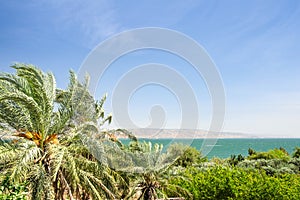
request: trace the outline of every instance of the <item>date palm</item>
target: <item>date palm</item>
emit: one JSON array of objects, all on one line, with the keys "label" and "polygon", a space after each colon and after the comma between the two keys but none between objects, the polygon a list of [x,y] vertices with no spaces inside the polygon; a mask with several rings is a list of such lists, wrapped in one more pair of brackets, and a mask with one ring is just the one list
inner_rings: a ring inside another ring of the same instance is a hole
[{"label": "date palm", "polygon": [[133,200],[144,200],[167,199],[167,194],[170,193],[180,196],[182,194],[190,195],[188,191],[180,187],[170,183],[170,178],[174,176],[178,177],[180,175],[173,170],[173,166],[176,161],[177,157],[172,157],[166,153],[163,152],[163,146],[158,144],[153,144],[150,142],[140,142],[134,137],[132,141],[128,146],[123,147],[124,151],[117,151],[117,147],[114,147],[110,162],[112,163],[111,166],[115,167],[120,171],[125,173],[127,177],[130,181],[129,187],[128,194],[123,197],[124,199]]},{"label": "date palm", "polygon": [[89,199],[116,198],[114,194],[116,187],[116,177],[111,170],[100,162],[101,156],[97,155],[97,159],[89,150],[90,141],[97,135],[98,148],[104,137],[99,130],[100,126],[111,120],[111,116],[105,117],[103,109],[104,98],[100,101],[95,101],[88,91],[87,86],[88,81],[82,84],[77,79],[74,73],[70,71],[70,82],[66,90],[56,88],[55,78],[52,73],[44,73],[33,65],[15,64],[16,74],[1,73],[0,78],[0,126],[3,133],[9,136],[11,142],[5,142],[0,145],[0,163],[1,177],[9,176],[13,182],[22,182],[26,181],[30,183],[30,198],[35,199],[65,199],[67,195],[69,199]]}]

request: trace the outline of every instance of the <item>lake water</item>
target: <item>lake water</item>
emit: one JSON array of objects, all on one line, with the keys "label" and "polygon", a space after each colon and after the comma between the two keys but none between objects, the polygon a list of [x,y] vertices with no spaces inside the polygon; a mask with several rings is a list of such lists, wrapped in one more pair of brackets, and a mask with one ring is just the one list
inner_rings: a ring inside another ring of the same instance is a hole
[{"label": "lake water", "polygon": [[266,139],[257,138],[253,139],[254,138],[248,139],[219,139],[215,140],[203,139],[140,139],[140,141],[144,140],[146,141],[150,141],[153,143],[158,143],[163,144],[165,149],[172,143],[183,143],[194,147],[199,150],[201,149],[208,158],[216,157],[223,158],[227,158],[234,154],[236,155],[241,154],[247,157],[248,153],[248,149],[251,148],[257,151],[267,151],[271,149],[278,148],[282,147],[288,151],[286,152],[292,153],[297,146],[300,147],[300,138],[295,138],[297,139],[292,138],[286,139],[279,138],[273,139],[266,138]]}]

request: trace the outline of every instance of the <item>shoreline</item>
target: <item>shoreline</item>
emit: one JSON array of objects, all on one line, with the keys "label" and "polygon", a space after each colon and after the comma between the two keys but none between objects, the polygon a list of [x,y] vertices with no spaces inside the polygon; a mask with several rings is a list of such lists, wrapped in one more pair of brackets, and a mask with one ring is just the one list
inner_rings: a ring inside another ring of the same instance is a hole
[{"label": "shoreline", "polygon": [[[209,137],[205,138],[203,137],[191,138],[175,137],[177,138],[167,137],[152,138],[150,137],[138,137],[136,138],[140,140],[147,139],[154,140],[158,140],[163,139],[161,140],[167,139],[165,140],[176,139],[184,140],[199,139],[300,139],[300,137],[221,137],[217,138],[216,136],[215,138]],[[119,139],[128,139],[125,137],[119,137]]]}]

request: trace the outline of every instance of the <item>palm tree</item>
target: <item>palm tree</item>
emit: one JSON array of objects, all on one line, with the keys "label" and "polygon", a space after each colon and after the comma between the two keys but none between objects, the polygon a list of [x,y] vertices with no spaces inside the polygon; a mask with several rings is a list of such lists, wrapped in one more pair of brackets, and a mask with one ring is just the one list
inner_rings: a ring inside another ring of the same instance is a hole
[{"label": "palm tree", "polygon": [[101,156],[94,157],[89,148],[90,142],[97,136],[97,147],[101,146],[101,140],[106,139],[99,130],[99,126],[111,121],[111,116],[104,116],[103,105],[105,97],[100,101],[95,101],[87,90],[88,80],[82,85],[77,79],[74,73],[70,71],[70,82],[66,90],[56,88],[55,78],[52,73],[44,73],[34,66],[25,64],[15,64],[16,74],[0,73],[0,126],[4,134],[14,137],[11,142],[5,142],[0,145],[0,168],[1,174],[15,182],[29,182],[31,199],[65,199],[67,195],[69,199],[90,199],[115,198],[116,184],[118,177],[114,172],[100,162]]},{"label": "palm tree", "polygon": [[[170,178],[174,176],[179,176],[179,174],[174,174],[176,171],[173,170],[173,166],[176,161],[176,159],[165,153],[163,153],[163,145],[155,143],[154,145],[150,142],[140,142],[135,139],[124,149],[126,153],[124,156],[124,152],[120,152],[120,154],[115,150],[118,148],[114,148],[114,158],[117,160],[123,160],[114,166],[118,166],[118,170],[125,173],[130,183],[129,185],[130,189],[128,193],[123,199],[138,200],[152,200],[160,198],[167,198],[167,194],[170,193],[180,196],[182,194],[190,195],[188,194],[190,193],[186,190],[169,182]],[[125,164],[125,168],[121,168],[121,164]],[[123,156],[123,159],[121,159],[117,156]],[[126,163],[123,161],[126,160]]]}]

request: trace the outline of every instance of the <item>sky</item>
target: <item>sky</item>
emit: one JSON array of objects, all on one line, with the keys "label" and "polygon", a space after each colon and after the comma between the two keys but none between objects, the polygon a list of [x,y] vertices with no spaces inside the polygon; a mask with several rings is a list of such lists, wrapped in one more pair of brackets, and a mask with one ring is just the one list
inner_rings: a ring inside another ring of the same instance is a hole
[{"label": "sky", "polygon": [[[9,66],[16,62],[29,63],[39,66],[42,70],[54,72],[58,87],[66,87],[68,80],[68,72],[71,68],[77,73],[84,61],[97,45],[119,33],[137,28],[156,27],[177,31],[193,39],[204,48],[215,64],[221,76],[226,96],[226,112],[222,131],[231,132],[247,133],[263,137],[300,137],[300,9],[300,2],[296,0],[260,1],[213,1],[176,0],[172,1],[126,1],[90,0],[86,1],[72,0],[31,0],[25,1],[12,0],[0,2],[0,70],[7,72],[14,72]],[[105,93],[109,94],[105,109],[109,112],[118,113],[113,107],[114,91],[126,74],[139,66],[149,63],[159,63],[177,72],[192,89],[198,105],[198,118],[199,124],[197,128],[208,129],[212,118],[212,106],[210,93],[205,81],[190,64],[179,57],[168,52],[145,49],[121,57],[113,63],[99,80],[95,95],[98,99]],[[142,85],[132,92],[130,98],[123,100],[128,102],[128,114],[133,123],[138,127],[148,127],[181,128],[181,122],[190,118],[183,119],[184,105],[176,91],[171,91],[168,85],[159,84],[155,82]],[[111,126],[118,127],[124,125],[115,120]],[[181,90],[181,82],[178,82],[174,87]],[[147,78],[145,74],[140,78]]]}]

